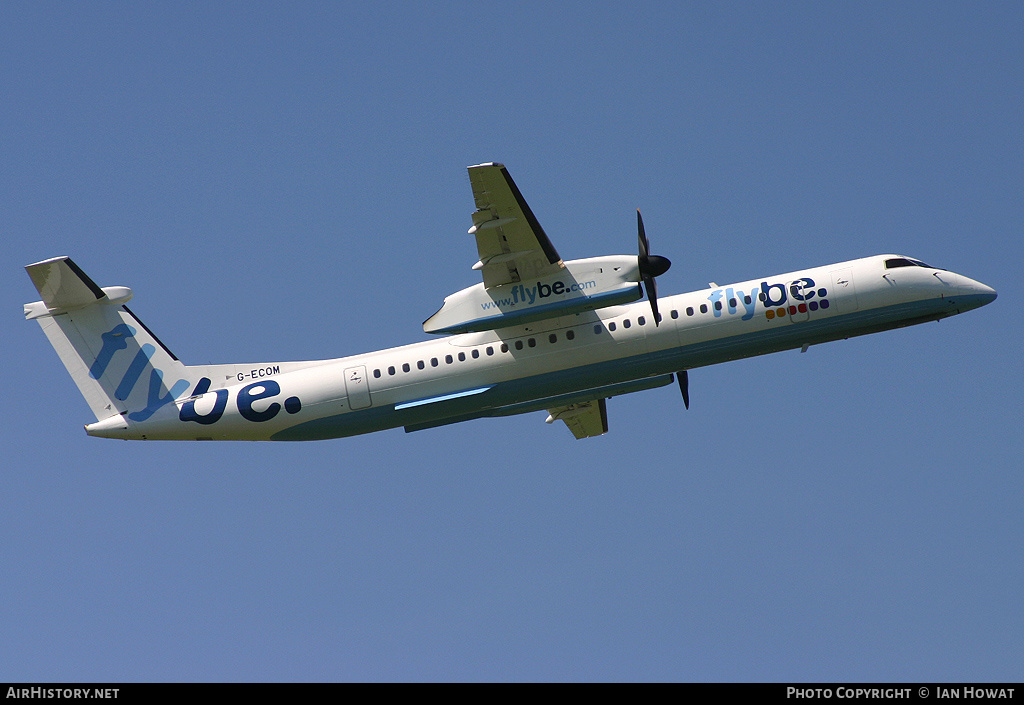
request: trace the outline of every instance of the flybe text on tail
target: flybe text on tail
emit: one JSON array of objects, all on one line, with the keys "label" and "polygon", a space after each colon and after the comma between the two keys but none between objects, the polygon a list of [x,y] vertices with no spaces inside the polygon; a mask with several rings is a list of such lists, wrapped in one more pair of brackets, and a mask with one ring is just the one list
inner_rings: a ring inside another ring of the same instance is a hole
[{"label": "flybe text on tail", "polygon": [[[128,418],[134,421],[144,421],[152,416],[158,409],[179,397],[189,388],[189,382],[185,379],[179,379],[162,394],[164,372],[152,366],[149,377],[148,403],[144,409],[128,413]],[[101,334],[102,345],[98,354],[89,371],[90,377],[98,381],[102,379],[116,352],[128,348],[128,340],[136,335],[137,329],[125,323],[120,323],[112,329]],[[114,397],[121,401],[127,400],[148,366],[156,350],[155,345],[143,343],[115,388]]]}]

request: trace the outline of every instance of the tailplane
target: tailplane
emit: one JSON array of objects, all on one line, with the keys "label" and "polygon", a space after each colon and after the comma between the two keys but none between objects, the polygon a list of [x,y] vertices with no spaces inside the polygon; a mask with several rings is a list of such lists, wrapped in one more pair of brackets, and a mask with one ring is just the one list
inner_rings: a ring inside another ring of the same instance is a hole
[{"label": "tailplane", "polygon": [[98,287],[69,257],[59,257],[28,265],[26,269],[43,300],[25,305],[25,318],[38,322],[99,421],[123,414],[133,421],[145,421],[159,408],[181,396],[194,385],[195,377],[124,304],[133,296],[128,287]]}]

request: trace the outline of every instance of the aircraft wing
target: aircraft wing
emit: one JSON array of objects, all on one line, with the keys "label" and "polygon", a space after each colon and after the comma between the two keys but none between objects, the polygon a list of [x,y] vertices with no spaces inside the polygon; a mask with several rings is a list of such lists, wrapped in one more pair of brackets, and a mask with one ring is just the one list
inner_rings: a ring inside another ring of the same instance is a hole
[{"label": "aircraft wing", "polygon": [[472,214],[473,226],[468,232],[476,237],[479,260],[473,268],[482,270],[484,285],[488,288],[555,273],[564,268],[563,262],[504,166],[496,162],[467,167],[477,210]]},{"label": "aircraft wing", "polygon": [[601,435],[608,432],[608,427],[606,405],[606,399],[602,398],[596,400],[557,407],[548,410],[550,415],[547,419],[549,423],[559,420],[563,421],[577,439]]}]

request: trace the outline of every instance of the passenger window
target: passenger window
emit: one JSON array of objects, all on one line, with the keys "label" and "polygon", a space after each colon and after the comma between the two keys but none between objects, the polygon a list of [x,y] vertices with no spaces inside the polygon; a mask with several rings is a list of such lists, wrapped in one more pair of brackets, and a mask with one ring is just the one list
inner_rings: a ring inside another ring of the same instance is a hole
[{"label": "passenger window", "polygon": [[388,369],[388,374],[390,375],[394,375],[396,374],[396,370],[394,366],[389,366]]},{"label": "passenger window", "polygon": [[460,352],[459,354],[458,352],[458,360],[461,362],[466,360],[466,356],[464,352]]},{"label": "passenger window", "polygon": [[566,333],[566,337],[569,341],[574,340],[575,335],[573,330],[568,330]]},{"label": "passenger window", "polygon": [[507,344],[503,343],[502,343],[500,347],[500,352],[505,353],[509,352],[509,348]]},{"label": "passenger window", "polygon": [[410,367],[409,363],[403,363],[402,367],[403,371],[403,372],[407,373],[410,372]]},{"label": "passenger window", "polygon": [[527,342],[528,346],[532,348],[536,346],[536,341],[534,338],[530,338]]},{"label": "passenger window", "polygon": [[471,352],[471,356],[475,359],[479,358],[480,354],[479,349],[474,348]]},{"label": "passenger window", "polygon": [[705,304],[701,304],[700,308],[700,312],[703,313],[707,313],[708,311],[708,306]]},{"label": "passenger window", "polygon": [[379,378],[381,377],[381,373],[380,369],[374,369],[373,374],[374,378]]},{"label": "passenger window", "polygon": [[733,298],[729,300],[729,306],[734,309],[736,308],[738,303],[736,299],[734,298]]},{"label": "passenger window", "polygon": [[646,321],[645,317],[641,316],[640,315],[637,322],[639,326],[644,326],[646,322]]},{"label": "passenger window", "polygon": [[437,358],[431,358],[430,363],[432,367],[436,367],[440,364],[439,363]]},{"label": "passenger window", "polygon": [[598,324],[594,326],[594,334],[600,334],[602,330],[602,325]]},{"label": "passenger window", "polygon": [[714,308],[719,311],[722,310],[722,305],[721,301],[717,301],[715,302],[714,303]]},{"label": "passenger window", "polygon": [[623,327],[623,328],[627,329],[631,327],[631,323],[630,319],[626,318],[628,319],[624,319],[622,323]]},{"label": "passenger window", "polygon": [[453,363],[453,359],[452,355],[447,355],[446,354],[445,359],[446,364],[451,364]]},{"label": "passenger window", "polygon": [[522,340],[519,340],[515,341],[515,347],[518,351],[523,349],[523,342]]},{"label": "passenger window", "polygon": [[549,343],[554,344],[557,342],[557,335],[553,333],[549,335]]},{"label": "passenger window", "polygon": [[611,331],[615,331],[616,329],[616,323],[613,321],[608,323],[608,330]]},{"label": "passenger window", "polygon": [[687,316],[693,316],[694,314],[694,310],[692,307],[688,307],[687,306],[686,311]]},{"label": "passenger window", "polygon": [[678,319],[679,315],[678,311],[673,309],[671,312],[671,318],[674,319]]},{"label": "passenger window", "polygon": [[425,368],[425,364],[423,360],[419,360],[417,363],[417,367],[419,370],[423,370]]},{"label": "passenger window", "polygon": [[492,346],[488,346],[486,349],[486,353],[488,356],[492,356],[494,354],[494,350]]}]

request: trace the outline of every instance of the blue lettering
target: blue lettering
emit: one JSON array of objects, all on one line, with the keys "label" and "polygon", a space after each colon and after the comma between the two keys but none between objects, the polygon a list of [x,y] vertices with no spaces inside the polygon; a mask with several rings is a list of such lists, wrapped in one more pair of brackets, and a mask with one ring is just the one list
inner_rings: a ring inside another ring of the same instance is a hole
[{"label": "blue lettering", "polygon": [[737,308],[735,304],[736,295],[733,289],[731,287],[726,289],[726,293],[728,312],[731,316],[737,312]]},{"label": "blue lettering", "polygon": [[161,407],[169,403],[186,391],[189,385],[188,381],[183,379],[177,381],[165,395],[160,396],[160,391],[163,387],[163,371],[154,368],[151,373],[148,400],[148,404],[146,408],[136,412],[129,413],[128,418],[135,421],[144,421],[151,416]]},{"label": "blue lettering", "polygon": [[244,387],[239,391],[236,402],[239,413],[247,420],[255,422],[262,422],[267,421],[275,417],[281,409],[281,405],[275,402],[269,405],[265,411],[256,411],[251,407],[255,401],[277,395],[281,391],[278,382],[271,380],[251,384]]},{"label": "blue lettering", "polygon": [[143,371],[155,352],[155,347],[148,343],[143,345],[136,355],[121,381],[115,391],[115,398],[123,401],[128,397],[141,375]]},{"label": "blue lettering", "polygon": [[[792,283],[790,287],[790,292],[794,299],[801,301],[807,301],[814,297],[815,293],[814,288],[816,283],[811,279],[806,277]],[[806,296],[801,292],[806,291]]]},{"label": "blue lettering", "polygon": [[510,297],[495,300],[480,302],[481,309],[485,311],[496,309],[503,310],[515,307],[519,303],[526,305],[534,305],[538,299],[547,298],[553,295],[563,296],[575,292],[597,287],[597,281],[591,280],[586,282],[567,284],[559,280],[549,285],[538,281],[535,286],[530,287],[520,284],[512,286]]},{"label": "blue lettering", "polygon": [[[787,299],[786,292],[786,287],[782,284],[774,284],[770,285],[766,282],[761,282],[762,299],[766,307],[780,306],[786,303]],[[777,300],[773,298],[771,293],[773,289],[778,289],[781,298]]]},{"label": "blue lettering", "polygon": [[135,335],[137,330],[122,322],[109,331],[100,335],[103,342],[100,352],[90,368],[90,376],[95,379],[99,379],[104,373],[115,352],[127,348],[127,338]]},{"label": "blue lettering", "polygon": [[[757,302],[756,293],[756,289],[751,289],[748,296],[743,290],[737,290],[736,293],[743,305],[745,310],[742,320],[746,321],[753,318],[755,311]],[[747,298],[749,298],[749,303],[747,302]]]},{"label": "blue lettering", "polygon": [[708,296],[708,300],[712,302],[713,314],[716,318],[721,316],[721,310],[719,306],[713,305],[722,298],[722,290],[715,290]]},{"label": "blue lettering", "polygon": [[[213,424],[221,418],[225,410],[228,398],[228,390],[219,388],[215,393],[215,402],[212,411],[204,415],[198,414],[195,410],[196,399],[192,398],[183,405],[179,413],[179,420],[184,421],[193,421],[203,425]],[[211,380],[203,376],[197,384],[192,394],[193,397],[198,397],[207,393],[211,385]]]}]

